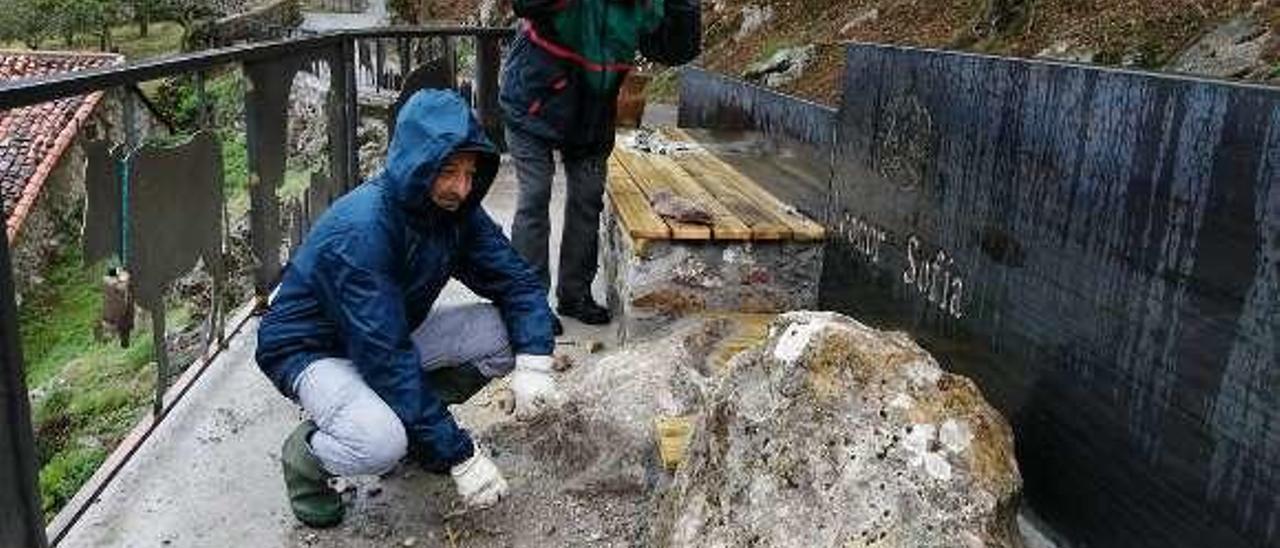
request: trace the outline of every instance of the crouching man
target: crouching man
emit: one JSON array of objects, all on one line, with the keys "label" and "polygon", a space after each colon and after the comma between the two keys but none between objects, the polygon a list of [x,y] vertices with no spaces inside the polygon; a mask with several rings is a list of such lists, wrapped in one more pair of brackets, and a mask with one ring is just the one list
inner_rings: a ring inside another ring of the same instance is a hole
[{"label": "crouching man", "polygon": [[[257,363],[282,393],[300,404],[310,415],[284,442],[281,456],[288,495],[296,518],[317,528],[338,523],[344,514],[340,496],[328,484],[329,477],[385,474],[407,454],[430,471],[451,474],[462,501],[470,508],[487,508],[503,497],[508,486],[495,465],[454,420],[446,405],[464,402],[492,379],[510,373],[517,413],[533,413],[557,393],[551,376],[552,318],[543,284],[480,205],[496,174],[499,158],[462,98],[447,91],[421,91],[401,109],[384,171],[340,199],[320,218],[291,261],[258,332]],[[455,278],[493,304],[432,307],[449,278]]]}]

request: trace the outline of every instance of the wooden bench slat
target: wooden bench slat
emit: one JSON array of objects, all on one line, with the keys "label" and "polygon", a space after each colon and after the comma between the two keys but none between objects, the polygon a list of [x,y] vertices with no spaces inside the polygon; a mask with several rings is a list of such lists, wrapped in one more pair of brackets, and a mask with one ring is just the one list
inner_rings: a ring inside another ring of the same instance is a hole
[{"label": "wooden bench slat", "polygon": [[[808,241],[822,240],[825,236],[825,229],[819,224],[796,212],[723,159],[711,153],[696,155],[712,172],[720,174],[725,185],[738,190],[740,194],[749,198],[760,207],[786,223],[791,229],[793,240]],[[668,134],[681,140],[694,141],[687,133],[677,128],[671,128]]]},{"label": "wooden bench slat", "polygon": [[723,204],[732,211],[751,228],[753,241],[791,240],[793,231],[785,219],[780,218],[768,209],[760,207],[758,203],[742,192],[735,185],[727,184],[722,174],[715,169],[704,156],[710,155],[704,152],[680,153],[674,160],[690,173],[697,177],[699,182]]},{"label": "wooden bench slat", "polygon": [[691,200],[708,211],[712,216],[711,239],[741,241],[751,239],[751,229],[730,210],[722,204],[685,170],[665,155],[644,153],[621,148],[615,151],[621,161],[631,169],[637,180],[644,178],[653,180],[655,192],[659,187],[664,188],[678,196]]},{"label": "wooden bench slat", "polygon": [[743,241],[752,239],[752,229],[731,210],[724,205],[717,197],[709,191],[703,182],[696,179],[670,156],[657,154],[644,154],[644,158],[652,163],[661,171],[669,175],[673,184],[681,196],[695,201],[707,209],[713,216],[712,239],[723,241]]},{"label": "wooden bench slat", "polygon": [[632,238],[636,240],[655,239],[671,239],[671,230],[667,223],[652,210],[646,197],[622,166],[612,161],[608,171],[607,186],[610,198],[616,209],[620,220]]},{"label": "wooden bench slat", "polygon": [[[637,156],[626,151],[621,146],[614,149],[614,156],[631,176],[632,180],[645,196],[645,205],[652,211],[648,199],[661,190],[666,190],[675,194],[681,195],[671,184],[668,178],[647,162],[638,161]],[[671,238],[675,240],[712,240],[712,229],[706,226],[665,220],[671,231]]]}]

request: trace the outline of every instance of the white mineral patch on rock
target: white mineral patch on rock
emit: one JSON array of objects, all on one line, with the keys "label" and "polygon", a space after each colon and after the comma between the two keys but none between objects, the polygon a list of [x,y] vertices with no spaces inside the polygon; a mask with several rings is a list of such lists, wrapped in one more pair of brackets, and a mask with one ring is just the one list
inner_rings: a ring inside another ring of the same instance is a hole
[{"label": "white mineral patch on rock", "polygon": [[774,350],[774,357],[779,360],[789,365],[799,358],[809,344],[814,335],[820,331],[826,326],[825,322],[816,322],[812,323],[796,323],[788,327],[779,340]]}]

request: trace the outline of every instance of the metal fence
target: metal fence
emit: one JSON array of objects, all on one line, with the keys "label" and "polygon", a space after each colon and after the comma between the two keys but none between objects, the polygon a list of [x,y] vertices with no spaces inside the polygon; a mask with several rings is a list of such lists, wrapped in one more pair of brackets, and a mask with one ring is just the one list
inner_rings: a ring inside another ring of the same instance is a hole
[{"label": "metal fence", "polygon": [[[208,107],[205,85],[209,75],[238,68],[247,84],[242,98],[249,181],[248,237],[252,251],[252,298],[231,315],[215,295],[227,276],[225,262],[228,240],[220,145],[207,122],[212,117],[202,112],[200,127],[182,145],[161,147],[136,142],[136,131],[129,127],[123,143],[98,142],[88,146],[86,223],[86,257],[116,256],[131,274],[135,298],[152,315],[157,367],[153,409],[46,528],[36,487],[37,461],[8,245],[0,248],[0,448],[0,546],[46,546],[59,541],[225,346],[226,342],[264,302],[290,252],[328,204],[360,181],[356,131],[362,102],[372,95],[387,95],[392,112],[408,93],[425,87],[459,88],[470,98],[480,120],[496,139],[501,134],[497,105],[497,76],[503,42],[511,37],[511,29],[468,27],[414,27],[349,31],[217,49],[0,85],[0,111],[171,77],[194,77],[202,111]],[[277,191],[285,182],[290,96],[293,79],[300,71],[325,80],[328,87],[324,110],[328,143],[326,168],[311,174],[309,187],[297,203],[282,203]],[[166,356],[163,296],[175,279],[200,263],[214,276],[211,318],[213,337],[203,355],[178,375]],[[122,94],[126,114],[133,108],[133,94]],[[125,116],[126,124],[134,124],[135,116]]]}]

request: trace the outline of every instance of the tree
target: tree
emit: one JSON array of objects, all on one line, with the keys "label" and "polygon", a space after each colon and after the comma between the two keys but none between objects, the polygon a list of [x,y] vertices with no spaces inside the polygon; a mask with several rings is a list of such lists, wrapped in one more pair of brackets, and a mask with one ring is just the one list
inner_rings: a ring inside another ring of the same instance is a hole
[{"label": "tree", "polygon": [[128,4],[132,12],[133,20],[138,24],[140,37],[147,37],[149,33],[149,25],[157,16],[163,17],[167,1],[165,0],[129,0]]},{"label": "tree", "polygon": [[46,38],[57,31],[56,18],[48,16],[54,7],[52,0],[0,0],[0,35],[6,40],[18,40],[31,49],[39,49]]},{"label": "tree", "polygon": [[160,4],[156,14],[161,14],[166,19],[170,19],[177,22],[183,29],[183,43],[189,45],[191,40],[193,30],[199,22],[217,16],[216,8],[209,2],[201,0],[156,0]]}]

